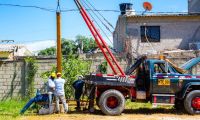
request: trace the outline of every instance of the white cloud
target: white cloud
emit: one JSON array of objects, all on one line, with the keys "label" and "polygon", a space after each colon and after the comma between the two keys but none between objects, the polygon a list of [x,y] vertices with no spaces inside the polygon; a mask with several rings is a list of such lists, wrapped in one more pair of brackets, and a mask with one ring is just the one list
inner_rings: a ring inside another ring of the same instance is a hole
[{"label": "white cloud", "polygon": [[31,43],[33,42],[23,44],[30,50],[30,51],[34,53],[47,48],[54,46],[56,46],[56,41],[52,40],[46,40],[42,41],[35,42]]}]

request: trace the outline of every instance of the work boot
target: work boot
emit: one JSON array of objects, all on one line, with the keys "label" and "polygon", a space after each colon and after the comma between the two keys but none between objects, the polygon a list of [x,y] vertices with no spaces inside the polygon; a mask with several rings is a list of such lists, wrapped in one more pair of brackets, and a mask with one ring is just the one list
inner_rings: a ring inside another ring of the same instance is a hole
[{"label": "work boot", "polygon": [[74,108],[78,111],[82,109],[80,107],[76,107]]},{"label": "work boot", "polygon": [[54,113],[58,114],[61,112],[59,111],[57,111]]},{"label": "work boot", "polygon": [[80,110],[81,109],[80,106],[80,101],[78,99],[77,103],[77,107],[75,107],[76,110]]}]

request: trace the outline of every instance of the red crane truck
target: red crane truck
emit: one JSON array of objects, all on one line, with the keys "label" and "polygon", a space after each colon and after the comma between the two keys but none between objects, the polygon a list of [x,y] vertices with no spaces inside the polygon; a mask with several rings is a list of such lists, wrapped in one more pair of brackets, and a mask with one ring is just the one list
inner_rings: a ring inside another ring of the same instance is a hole
[{"label": "red crane truck", "polygon": [[[171,105],[178,109],[184,108],[189,114],[200,114],[200,75],[195,75],[183,73],[189,69],[200,61],[200,57],[193,59],[185,64],[181,68],[176,67],[170,62],[165,60],[155,59],[148,59],[144,56],[138,58],[133,66],[132,65],[128,71],[124,72],[117,62],[116,58],[114,56],[110,50],[88,15],[85,9],[81,4],[79,0],[74,0],[83,18],[91,32],[98,46],[101,50],[104,56],[112,70],[114,74],[113,75],[107,74],[108,75],[98,74],[93,74],[85,76],[85,80],[86,90],[88,94],[89,102],[89,109],[92,110],[94,106],[95,101],[98,106],[103,113],[107,115],[120,115],[123,111],[125,107],[125,100],[129,99],[134,102],[140,101],[145,102],[150,102],[154,105]],[[132,75],[135,71],[136,75]]]}]

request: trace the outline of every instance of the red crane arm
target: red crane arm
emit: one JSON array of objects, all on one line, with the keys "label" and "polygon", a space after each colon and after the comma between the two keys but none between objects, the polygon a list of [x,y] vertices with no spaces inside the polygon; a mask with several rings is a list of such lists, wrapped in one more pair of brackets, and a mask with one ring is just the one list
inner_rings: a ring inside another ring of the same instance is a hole
[{"label": "red crane arm", "polygon": [[[125,75],[124,71],[122,69],[117,62],[116,58],[114,56],[108,47],[106,43],[101,35],[98,31],[97,29],[91,20],[83,6],[81,4],[79,0],[74,0],[83,18],[86,23],[92,34],[95,39],[96,42],[98,46],[102,52],[108,63],[111,68],[116,76],[118,73],[119,70],[119,72],[122,74],[120,75]],[[118,72],[116,69],[114,66],[115,64],[117,68],[118,69]],[[105,46],[105,50],[104,48]]]}]

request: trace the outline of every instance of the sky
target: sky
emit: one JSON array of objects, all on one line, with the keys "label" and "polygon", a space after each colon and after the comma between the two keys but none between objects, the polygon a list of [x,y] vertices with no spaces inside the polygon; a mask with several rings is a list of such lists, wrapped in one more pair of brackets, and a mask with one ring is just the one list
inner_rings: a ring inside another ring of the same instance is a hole
[{"label": "sky", "polygon": [[[2,6],[0,5],[0,40],[15,40],[16,43],[28,43],[39,42],[45,40],[56,40],[56,17],[54,12],[50,12],[32,8],[26,8],[16,7]],[[152,3],[153,8],[152,12],[187,12],[187,0],[88,0],[98,9],[105,10],[119,10],[119,3],[129,2],[133,3],[133,8],[137,11],[142,11],[144,10],[142,6],[143,2],[147,1]],[[91,35],[86,25],[78,11],[71,12],[62,12],[62,38],[73,39],[78,35],[84,35],[90,37]],[[57,0],[0,0],[0,4],[9,4],[27,5],[36,6],[53,9],[56,9],[57,4]],[[118,18],[119,12],[101,12],[107,20],[111,23],[114,27]],[[77,9],[73,0],[60,0],[61,9]],[[113,36],[107,32],[109,37]]]}]

